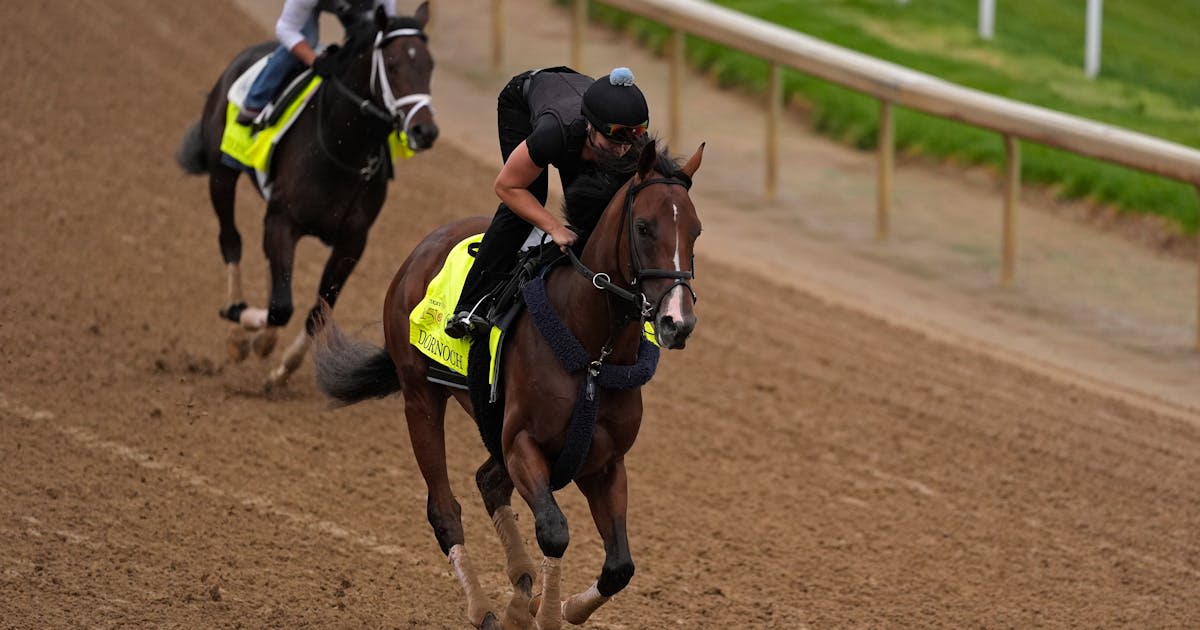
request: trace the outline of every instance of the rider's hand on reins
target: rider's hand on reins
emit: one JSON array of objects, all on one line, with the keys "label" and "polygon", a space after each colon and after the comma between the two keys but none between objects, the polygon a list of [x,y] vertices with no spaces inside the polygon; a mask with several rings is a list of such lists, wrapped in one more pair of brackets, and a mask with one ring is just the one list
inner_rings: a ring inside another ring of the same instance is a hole
[{"label": "rider's hand on reins", "polygon": [[576,242],[578,236],[571,228],[566,225],[561,225],[550,233],[550,237],[559,247],[562,252],[566,253],[568,247]]}]

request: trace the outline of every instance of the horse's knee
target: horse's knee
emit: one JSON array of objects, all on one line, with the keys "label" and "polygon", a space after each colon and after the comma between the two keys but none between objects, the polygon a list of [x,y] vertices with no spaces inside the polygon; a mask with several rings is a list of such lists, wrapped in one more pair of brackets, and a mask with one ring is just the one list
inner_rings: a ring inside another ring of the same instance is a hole
[{"label": "horse's knee", "polygon": [[285,326],[289,321],[294,312],[294,306],[290,303],[283,304],[271,303],[268,310],[267,324],[270,326]]},{"label": "horse's knee", "polygon": [[453,498],[447,506],[440,506],[436,503],[432,494],[428,496],[427,511],[428,520],[433,530],[439,546],[444,554],[449,554],[450,549],[455,545],[465,543],[460,519],[461,507]]},{"label": "horse's knee", "polygon": [[537,511],[535,515],[536,529],[536,535],[539,546],[544,556],[554,558],[560,558],[564,555],[569,543],[569,532],[565,515],[554,504]]},{"label": "horse's knee", "polygon": [[606,561],[597,583],[597,589],[602,596],[609,597],[624,589],[632,579],[635,569],[631,558],[626,557],[612,562]]}]

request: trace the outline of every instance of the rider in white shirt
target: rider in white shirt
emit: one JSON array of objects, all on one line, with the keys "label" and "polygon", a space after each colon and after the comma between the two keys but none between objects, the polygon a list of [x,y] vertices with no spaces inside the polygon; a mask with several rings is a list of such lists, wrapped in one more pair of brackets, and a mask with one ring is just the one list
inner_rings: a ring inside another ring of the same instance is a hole
[{"label": "rider in white shirt", "polygon": [[281,45],[272,52],[266,65],[251,87],[237,119],[238,123],[247,125],[252,123],[279,90],[286,78],[302,67],[311,66],[316,57],[316,47],[319,41],[319,16],[322,11],[335,14],[346,29],[365,19],[369,19],[376,7],[382,7],[389,16],[396,16],[395,0],[285,0],[284,6],[275,28],[276,36]]}]

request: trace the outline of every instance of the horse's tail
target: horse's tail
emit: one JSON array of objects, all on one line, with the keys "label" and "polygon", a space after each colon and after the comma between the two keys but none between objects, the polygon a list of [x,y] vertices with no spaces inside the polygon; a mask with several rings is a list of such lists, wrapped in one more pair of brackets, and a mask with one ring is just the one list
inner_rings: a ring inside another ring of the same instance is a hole
[{"label": "horse's tail", "polygon": [[186,173],[198,175],[208,172],[208,165],[204,150],[203,139],[201,131],[201,121],[197,120],[188,128],[183,137],[182,142],[175,155],[177,163]]},{"label": "horse's tail", "polygon": [[323,305],[317,331],[314,336],[313,355],[318,388],[341,406],[353,404],[371,398],[380,398],[399,391],[401,387],[395,364],[385,349],[367,342],[348,338],[336,325],[332,319],[328,305]]}]

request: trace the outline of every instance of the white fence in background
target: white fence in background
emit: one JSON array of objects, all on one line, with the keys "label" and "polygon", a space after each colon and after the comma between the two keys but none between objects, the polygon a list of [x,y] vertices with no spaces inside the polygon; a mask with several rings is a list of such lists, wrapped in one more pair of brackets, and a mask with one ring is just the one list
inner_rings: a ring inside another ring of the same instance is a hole
[{"label": "white fence in background", "polygon": [[[894,154],[893,105],[899,105],[998,132],[1003,138],[1007,157],[1005,201],[1003,209],[1001,285],[1012,283],[1015,254],[1015,206],[1020,184],[1019,144],[1022,139],[1183,181],[1200,188],[1200,151],[1140,133],[973,90],[869,56],[716,5],[695,0],[594,0],[669,27],[673,31],[670,45],[669,138],[679,138],[682,113],[681,85],[685,72],[685,35],[698,36],[763,59],[770,67],[767,98],[765,193],[768,200],[776,196],[779,164],[776,132],[783,107],[782,72],[784,68],[800,71],[877,98],[880,104],[876,236],[887,239]],[[573,67],[583,67],[583,46],[589,0],[573,0],[571,56]],[[503,55],[503,0],[493,0],[493,65],[499,68]],[[1196,349],[1200,351],[1200,277],[1198,273]]]}]

